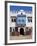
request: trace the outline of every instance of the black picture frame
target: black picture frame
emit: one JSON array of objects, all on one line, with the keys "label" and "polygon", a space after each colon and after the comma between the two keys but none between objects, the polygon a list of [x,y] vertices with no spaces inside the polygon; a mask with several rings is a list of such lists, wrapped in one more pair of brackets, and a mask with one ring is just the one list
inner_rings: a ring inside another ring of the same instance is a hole
[{"label": "black picture frame", "polygon": [[[34,2],[24,2],[12,1],[5,1],[5,45],[10,45],[21,44],[27,44],[36,43],[36,3]],[[19,3],[30,4],[34,4],[35,6],[35,41],[33,42],[27,42],[23,43],[25,42],[19,43],[7,43],[7,3]]]}]

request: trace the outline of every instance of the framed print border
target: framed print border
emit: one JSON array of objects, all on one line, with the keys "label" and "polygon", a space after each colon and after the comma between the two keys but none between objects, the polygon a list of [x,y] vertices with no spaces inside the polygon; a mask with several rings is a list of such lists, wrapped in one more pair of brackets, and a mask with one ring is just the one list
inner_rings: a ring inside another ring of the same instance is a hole
[{"label": "framed print border", "polygon": [[[32,2],[24,2],[12,1],[5,1],[5,45],[9,45],[20,44],[25,44],[36,43],[36,3]],[[18,3],[29,4],[34,4],[35,6],[35,41],[33,42],[28,42],[16,43],[7,43],[7,3]]]}]

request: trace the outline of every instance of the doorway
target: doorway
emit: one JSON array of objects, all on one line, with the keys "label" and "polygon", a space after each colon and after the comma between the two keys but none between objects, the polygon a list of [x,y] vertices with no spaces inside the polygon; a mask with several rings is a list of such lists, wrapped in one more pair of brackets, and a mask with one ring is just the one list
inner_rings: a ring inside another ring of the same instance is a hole
[{"label": "doorway", "polygon": [[22,28],[20,28],[20,34],[23,35],[24,35],[24,29]]}]

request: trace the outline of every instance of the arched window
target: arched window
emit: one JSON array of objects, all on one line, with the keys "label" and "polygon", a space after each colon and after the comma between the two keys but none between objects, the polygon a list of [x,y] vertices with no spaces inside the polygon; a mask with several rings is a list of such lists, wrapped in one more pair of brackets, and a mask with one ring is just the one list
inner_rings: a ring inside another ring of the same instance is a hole
[{"label": "arched window", "polygon": [[32,22],[32,17],[28,17],[28,22]]},{"label": "arched window", "polygon": [[13,17],[11,21],[13,22]]}]

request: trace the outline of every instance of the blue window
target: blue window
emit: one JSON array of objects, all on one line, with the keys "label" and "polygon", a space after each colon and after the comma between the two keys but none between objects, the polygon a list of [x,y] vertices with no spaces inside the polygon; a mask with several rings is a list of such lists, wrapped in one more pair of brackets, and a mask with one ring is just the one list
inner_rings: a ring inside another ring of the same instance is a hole
[{"label": "blue window", "polygon": [[26,23],[26,16],[22,16],[24,15],[20,16],[17,16],[16,23],[19,25],[25,25]]}]

